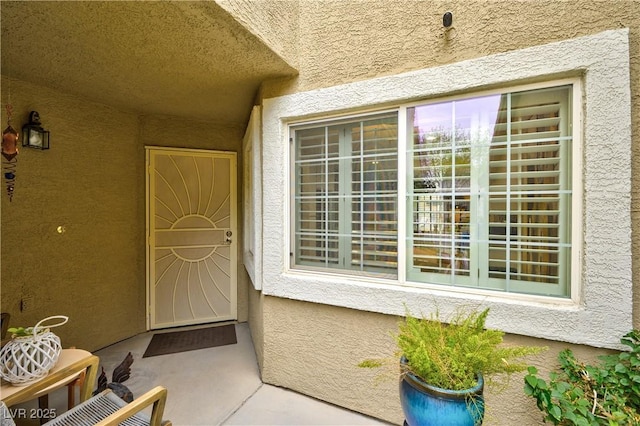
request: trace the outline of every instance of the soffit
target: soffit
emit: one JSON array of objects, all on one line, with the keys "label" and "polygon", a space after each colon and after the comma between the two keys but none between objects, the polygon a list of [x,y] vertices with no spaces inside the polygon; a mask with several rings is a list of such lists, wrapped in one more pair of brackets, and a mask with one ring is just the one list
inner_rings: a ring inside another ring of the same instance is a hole
[{"label": "soffit", "polygon": [[48,87],[139,114],[168,115],[233,124],[246,124],[259,85],[266,79],[295,75],[296,71],[261,41],[243,27],[213,1],[203,2],[92,1],[76,2],[23,1],[11,2],[2,1],[1,5],[2,33],[2,73],[11,77]]}]

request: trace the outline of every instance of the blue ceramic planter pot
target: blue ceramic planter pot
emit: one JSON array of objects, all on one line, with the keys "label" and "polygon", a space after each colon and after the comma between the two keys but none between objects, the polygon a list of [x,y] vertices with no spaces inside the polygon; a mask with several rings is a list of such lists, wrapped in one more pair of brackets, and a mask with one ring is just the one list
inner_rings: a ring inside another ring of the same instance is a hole
[{"label": "blue ceramic planter pot", "polygon": [[478,375],[478,382],[476,386],[470,389],[459,391],[448,390],[429,385],[414,375],[407,372],[400,381],[400,400],[406,419],[405,424],[409,426],[476,426],[481,425],[484,414],[484,401],[482,395],[484,383],[482,376]]}]

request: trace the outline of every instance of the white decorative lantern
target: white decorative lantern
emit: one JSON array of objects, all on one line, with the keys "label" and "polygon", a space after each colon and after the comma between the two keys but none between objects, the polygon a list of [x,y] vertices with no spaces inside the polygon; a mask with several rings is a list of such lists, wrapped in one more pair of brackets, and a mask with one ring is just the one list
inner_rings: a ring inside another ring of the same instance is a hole
[{"label": "white decorative lantern", "polygon": [[[15,385],[23,385],[44,377],[55,365],[62,349],[59,337],[48,329],[65,324],[69,318],[65,316],[51,316],[40,321],[33,328],[33,335],[15,337],[0,349],[0,377]],[[43,323],[53,319],[61,319],[62,322],[44,327]]]}]

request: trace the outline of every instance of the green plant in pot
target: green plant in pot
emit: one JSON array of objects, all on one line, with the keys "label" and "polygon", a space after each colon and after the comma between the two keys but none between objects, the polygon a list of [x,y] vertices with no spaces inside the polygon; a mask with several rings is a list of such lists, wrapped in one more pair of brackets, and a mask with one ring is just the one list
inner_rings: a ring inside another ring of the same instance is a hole
[{"label": "green plant in pot", "polygon": [[[412,316],[408,311],[400,324],[396,339],[398,349],[394,363],[400,358],[400,399],[407,426],[466,426],[481,425],[484,415],[484,400],[482,396],[485,382],[494,383],[499,375],[507,379],[509,374],[525,370],[526,365],[518,360],[523,357],[541,352],[545,347],[507,346],[503,344],[504,332],[484,328],[489,312],[488,308],[481,311],[475,310],[459,311],[445,323],[441,321],[437,313],[429,318]],[[359,363],[360,367],[378,367],[389,363],[389,359],[368,359]]]}]

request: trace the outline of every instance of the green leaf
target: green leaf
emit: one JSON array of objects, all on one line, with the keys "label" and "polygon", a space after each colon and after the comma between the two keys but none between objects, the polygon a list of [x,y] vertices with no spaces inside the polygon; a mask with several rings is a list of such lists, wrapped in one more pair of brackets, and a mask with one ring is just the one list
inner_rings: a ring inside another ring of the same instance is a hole
[{"label": "green leaf", "polygon": [[560,421],[561,420],[562,412],[559,406],[555,405],[552,405],[549,409],[549,413],[552,417],[554,419],[558,421]]},{"label": "green leaf", "polygon": [[583,397],[584,395],[584,390],[582,388],[578,387],[576,387],[573,391],[574,395],[576,395],[578,397]]},{"label": "green leaf", "polygon": [[626,416],[623,412],[619,411],[615,411],[611,413],[611,414],[614,419],[618,419],[622,420],[626,418]]},{"label": "green leaf", "polygon": [[22,327],[11,327],[13,328],[8,328],[7,331],[13,335],[11,336],[28,336],[33,334],[33,328],[31,327],[26,327],[28,328]]},{"label": "green leaf", "polygon": [[[640,426],[640,330],[633,330],[623,342],[631,348],[631,352],[626,352],[598,357],[598,364],[588,364],[578,360],[570,350],[561,351],[558,355],[561,370],[549,373],[549,382],[545,383],[543,379],[533,375],[524,382],[529,386],[538,407],[545,414],[544,419],[557,425],[600,426]],[[596,393],[597,402],[594,406],[594,392]]]},{"label": "green leaf", "polygon": [[530,384],[525,384],[524,389],[525,394],[528,396],[533,396],[534,394],[534,388],[529,385]]},{"label": "green leaf", "polygon": [[525,378],[526,383],[533,388],[537,388],[538,382],[538,378],[534,376],[530,375],[526,375]]},{"label": "green leaf", "polygon": [[[569,385],[571,384],[561,381],[555,383],[555,386],[558,392],[563,393],[564,393],[570,390],[572,387],[572,385]],[[581,390],[578,388],[576,388],[576,390]]]},{"label": "green leaf", "polygon": [[624,365],[620,363],[619,363],[615,365],[615,371],[618,373],[623,373],[627,372],[627,367]]},{"label": "green leaf", "polygon": [[[587,409],[585,406],[587,404],[583,404],[577,407],[577,411],[583,416],[587,416],[589,411]],[[584,401],[586,400],[582,400],[580,401]]]},{"label": "green leaf", "polygon": [[575,424],[577,421],[577,417],[574,412],[567,412],[564,417],[565,417],[566,420],[569,420]]}]

